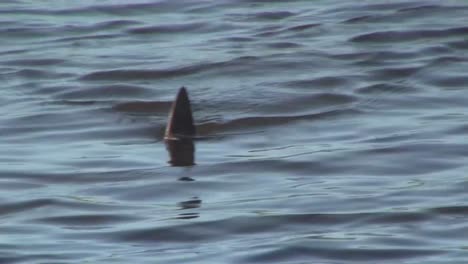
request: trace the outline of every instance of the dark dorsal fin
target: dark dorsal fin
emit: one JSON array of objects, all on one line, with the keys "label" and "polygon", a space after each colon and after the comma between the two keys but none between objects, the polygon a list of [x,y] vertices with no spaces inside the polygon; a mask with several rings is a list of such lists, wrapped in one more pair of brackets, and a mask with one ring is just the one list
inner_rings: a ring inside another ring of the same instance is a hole
[{"label": "dark dorsal fin", "polygon": [[181,87],[171,108],[167,125],[165,133],[165,139],[170,139],[184,137],[190,137],[194,136],[196,132],[195,129],[189,97],[185,87]]}]

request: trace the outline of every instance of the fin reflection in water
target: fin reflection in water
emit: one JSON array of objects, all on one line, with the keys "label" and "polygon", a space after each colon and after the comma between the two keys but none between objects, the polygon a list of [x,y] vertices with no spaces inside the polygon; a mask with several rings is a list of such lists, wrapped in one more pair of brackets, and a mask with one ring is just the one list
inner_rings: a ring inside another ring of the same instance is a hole
[{"label": "fin reflection in water", "polygon": [[194,156],[195,148],[193,138],[196,134],[190,102],[186,88],[182,87],[179,91],[174,102],[173,103],[170,111],[167,125],[164,138],[170,157],[169,163],[175,166],[190,166],[194,165]]}]

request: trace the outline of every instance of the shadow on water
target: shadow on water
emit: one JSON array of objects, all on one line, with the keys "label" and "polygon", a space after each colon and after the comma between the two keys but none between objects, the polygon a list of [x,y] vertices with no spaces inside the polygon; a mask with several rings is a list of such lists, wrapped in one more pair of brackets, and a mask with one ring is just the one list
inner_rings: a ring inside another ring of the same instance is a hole
[{"label": "shadow on water", "polygon": [[[202,200],[197,197],[193,197],[189,200],[183,201],[178,203],[178,205],[180,208],[180,210],[184,210],[195,209],[200,208],[202,201]],[[181,213],[175,218],[180,219],[192,219],[197,218],[199,217],[199,213],[195,212],[187,212],[185,213]]]},{"label": "shadow on water", "polygon": [[169,162],[172,166],[179,167],[191,166],[195,165],[194,161],[195,155],[195,146],[193,140],[186,138],[187,139],[166,140],[166,147],[169,153]]},{"label": "shadow on water", "polygon": [[[168,151],[169,155],[169,162],[172,166],[177,167],[190,167],[195,165],[194,159],[195,147],[193,140],[188,138],[177,140],[166,140],[166,147]],[[177,203],[180,210],[187,210],[200,208],[202,200],[197,197],[193,197],[188,200]],[[193,219],[199,217],[199,213],[195,212],[185,212],[180,214],[175,218],[182,219]],[[196,180],[189,176],[183,176],[178,179],[178,181],[187,182],[192,182]]]}]

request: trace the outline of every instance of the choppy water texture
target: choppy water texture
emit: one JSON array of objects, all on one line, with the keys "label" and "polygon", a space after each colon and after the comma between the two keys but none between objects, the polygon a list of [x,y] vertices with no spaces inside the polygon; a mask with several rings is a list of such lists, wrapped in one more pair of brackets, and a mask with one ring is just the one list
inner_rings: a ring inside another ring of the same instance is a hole
[{"label": "choppy water texture", "polygon": [[[278,1],[270,0],[63,1],[3,0],[0,4],[0,145],[0,210],[1,222],[0,263],[372,263],[468,263],[468,179],[467,172],[468,134],[468,4],[463,1]],[[187,86],[192,100],[197,128],[195,167],[171,167],[162,135],[170,105],[180,86]]]}]

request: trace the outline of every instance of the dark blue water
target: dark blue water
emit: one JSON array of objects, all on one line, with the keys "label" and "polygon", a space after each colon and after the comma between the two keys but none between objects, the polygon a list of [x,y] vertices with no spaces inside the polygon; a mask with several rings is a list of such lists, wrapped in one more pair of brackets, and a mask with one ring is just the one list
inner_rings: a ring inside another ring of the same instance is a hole
[{"label": "dark blue water", "polygon": [[[59,1],[5,0],[0,3],[0,232],[0,263],[403,263],[468,263],[468,157],[468,3],[461,1],[280,1],[269,0]],[[180,86],[186,86],[191,97],[198,134],[195,143],[195,166],[171,167],[163,136],[170,105]]]}]

